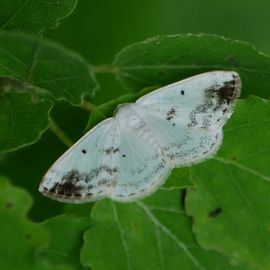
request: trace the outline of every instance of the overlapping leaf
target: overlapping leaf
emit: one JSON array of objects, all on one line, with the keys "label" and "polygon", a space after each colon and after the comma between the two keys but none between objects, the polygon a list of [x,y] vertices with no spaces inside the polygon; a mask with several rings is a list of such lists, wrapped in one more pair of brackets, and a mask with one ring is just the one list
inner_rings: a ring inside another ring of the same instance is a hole
[{"label": "overlapping leaf", "polygon": [[0,177],[0,237],[1,241],[0,250],[0,260],[1,270],[19,269],[23,270],[27,270],[31,269],[36,270],[63,269],[70,270],[73,268],[53,265],[44,260],[38,259],[36,255],[38,250],[45,247],[48,239],[46,231],[37,224],[31,222],[24,217],[31,204],[31,200],[28,194],[24,191],[20,189],[12,187],[5,178]]},{"label": "overlapping leaf", "polygon": [[194,231],[199,242],[204,248],[217,250],[234,260],[246,262],[258,269],[270,269],[270,212],[269,208],[270,202],[270,168],[269,164],[270,156],[270,142],[269,138],[270,122],[270,102],[254,97],[238,103],[236,111],[228,125],[224,129],[224,141],[221,149],[213,160],[191,167],[192,181],[197,189],[188,192],[187,207],[188,212],[194,219]]},{"label": "overlapping leaf", "polygon": [[16,80],[22,83],[21,90],[30,91],[33,87],[41,89],[49,93],[56,99],[63,99],[75,105],[80,105],[83,95],[93,95],[95,90],[96,85],[93,78],[89,67],[87,63],[77,55],[69,51],[54,43],[20,34],[0,32],[0,78],[7,78]]},{"label": "overlapping leaf", "polygon": [[84,231],[90,227],[90,218],[80,218],[69,216],[62,215],[47,220],[40,226],[46,228],[49,234],[49,246],[39,252],[40,258],[45,258],[49,261],[56,265],[67,265],[71,267],[75,270],[80,270],[84,269],[80,262],[80,249],[83,243],[83,235]]},{"label": "overlapping leaf", "polygon": [[1,130],[0,151],[9,151],[34,142],[38,139],[40,135],[46,128],[46,124],[48,121],[48,113],[52,105],[48,99],[55,100],[66,100],[72,104],[77,105],[81,104],[84,95],[93,95],[95,90],[96,85],[90,71],[88,64],[84,62],[81,58],[53,43],[21,34],[13,34],[1,32],[0,36],[0,95],[1,109],[0,124]]},{"label": "overlapping leaf", "polygon": [[255,94],[262,97],[269,97],[270,93],[270,58],[258,52],[249,44],[242,42],[224,38],[220,36],[202,34],[198,35],[187,34],[189,35],[160,36],[143,41],[132,45],[119,52],[115,59],[114,64],[117,69],[116,73],[119,80],[126,86],[133,89],[138,90],[148,86],[157,85],[163,86],[200,73],[213,70],[235,70],[240,74],[243,84],[243,91],[242,96],[246,96],[250,94]]},{"label": "overlapping leaf", "polygon": [[76,5],[77,0],[64,0],[66,1],[52,0],[47,1],[41,0],[0,0],[0,29],[11,30],[18,30],[26,32],[37,33],[41,33],[44,29],[51,28],[58,26],[60,20],[67,16],[72,12]]}]

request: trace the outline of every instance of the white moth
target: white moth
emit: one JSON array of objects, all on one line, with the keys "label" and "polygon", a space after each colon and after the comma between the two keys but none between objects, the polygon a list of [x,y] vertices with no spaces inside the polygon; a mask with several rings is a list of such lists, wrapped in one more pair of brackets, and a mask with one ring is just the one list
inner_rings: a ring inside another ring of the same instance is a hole
[{"label": "white moth", "polygon": [[53,164],[44,177],[40,185],[39,189],[44,195],[56,200],[73,203],[81,203],[93,201],[106,197],[118,201],[127,202],[144,197],[150,194],[163,184],[173,168],[187,166],[197,163],[210,158],[216,153],[222,141],[222,128],[232,114],[235,103],[240,94],[241,83],[239,75],[235,72],[229,71],[214,71],[195,76],[158,89],[140,98],[134,103],[121,104],[117,108],[114,116],[103,121],[97,125],[88,132]]}]

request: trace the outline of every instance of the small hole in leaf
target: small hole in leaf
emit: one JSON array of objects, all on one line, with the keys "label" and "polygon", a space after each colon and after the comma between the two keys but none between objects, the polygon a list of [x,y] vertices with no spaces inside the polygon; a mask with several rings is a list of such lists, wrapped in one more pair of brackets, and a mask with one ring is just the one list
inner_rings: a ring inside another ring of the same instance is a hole
[{"label": "small hole in leaf", "polygon": [[218,208],[214,209],[213,211],[209,212],[208,216],[213,218],[219,216],[221,214],[222,210],[219,206]]},{"label": "small hole in leaf", "polygon": [[185,201],[187,193],[187,189],[185,188],[181,190],[180,197],[180,201],[183,208],[185,209]]}]

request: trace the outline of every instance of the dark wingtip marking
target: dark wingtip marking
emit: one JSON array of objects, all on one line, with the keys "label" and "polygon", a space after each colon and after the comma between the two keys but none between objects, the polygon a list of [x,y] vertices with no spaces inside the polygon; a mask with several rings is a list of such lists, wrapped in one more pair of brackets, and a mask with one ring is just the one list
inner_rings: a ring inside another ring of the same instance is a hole
[{"label": "dark wingtip marking", "polygon": [[223,86],[220,88],[219,89],[218,94],[219,98],[221,101],[226,100],[227,104],[228,104],[234,99],[236,91],[236,86],[235,88],[236,83],[235,80],[233,80],[231,81],[225,82]]},{"label": "dark wingtip marking", "polygon": [[208,216],[212,218],[216,217],[220,215],[222,211],[221,207],[219,207],[217,208],[212,211],[208,213]]},{"label": "dark wingtip marking", "polygon": [[65,175],[64,175],[60,183],[55,183],[55,185],[48,191],[51,193],[52,193],[64,196],[74,196],[81,197],[80,190],[81,192],[82,187],[76,185],[76,181],[77,183],[79,181],[81,176],[79,172],[75,170],[72,170]]},{"label": "dark wingtip marking", "polygon": [[78,187],[74,184],[70,182],[66,182],[64,183],[59,183],[55,184],[53,188],[50,189],[50,192],[53,193],[61,195],[70,196],[74,195],[79,196],[80,196],[80,192],[79,194],[80,188]]}]

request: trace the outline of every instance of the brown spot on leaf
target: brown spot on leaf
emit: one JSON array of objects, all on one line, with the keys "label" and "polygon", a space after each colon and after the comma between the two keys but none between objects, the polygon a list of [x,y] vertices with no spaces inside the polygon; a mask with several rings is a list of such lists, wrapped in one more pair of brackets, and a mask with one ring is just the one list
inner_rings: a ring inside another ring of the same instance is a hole
[{"label": "brown spot on leaf", "polygon": [[29,240],[32,238],[32,235],[30,234],[26,234],[25,237],[28,241]]},{"label": "brown spot on leaf", "polygon": [[219,206],[218,208],[214,209],[213,211],[209,212],[208,216],[212,218],[219,216],[221,214],[222,210]]},{"label": "brown spot on leaf", "polygon": [[5,207],[7,209],[9,209],[13,207],[13,203],[11,202],[5,202],[4,208]]}]

